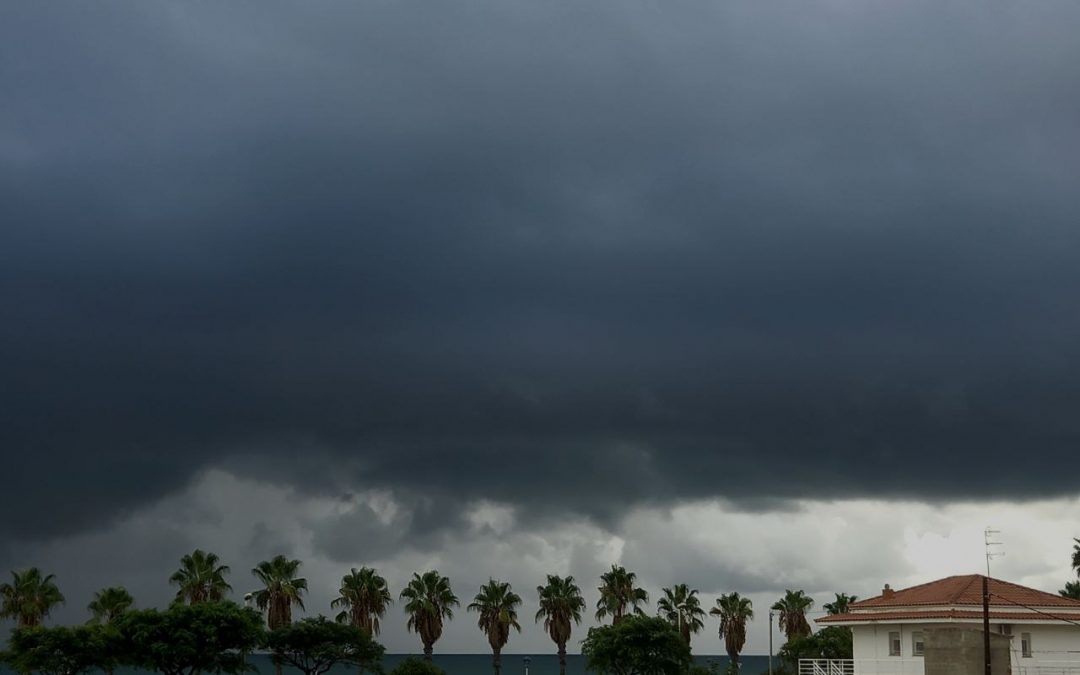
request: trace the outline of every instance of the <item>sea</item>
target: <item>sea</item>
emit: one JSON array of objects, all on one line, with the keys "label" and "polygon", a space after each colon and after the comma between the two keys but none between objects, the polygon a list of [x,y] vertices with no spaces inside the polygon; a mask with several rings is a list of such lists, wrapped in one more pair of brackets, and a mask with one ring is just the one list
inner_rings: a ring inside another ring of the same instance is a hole
[{"label": "sea", "polygon": [[[502,675],[537,675],[559,675],[558,657],[554,654],[502,654]],[[436,652],[433,657],[434,663],[446,671],[447,675],[493,675],[491,653],[469,654],[440,654]],[[741,675],[766,675],[768,671],[768,656],[752,655],[742,655]],[[258,675],[274,675],[274,667],[268,655],[257,654],[249,657],[249,662],[256,668]],[[727,655],[695,655],[695,661],[704,667],[717,666],[721,674],[727,666],[728,660]],[[587,675],[584,657],[579,654],[567,654],[567,675]],[[400,661],[406,658],[411,654],[385,654],[382,663],[383,671],[388,672]],[[357,675],[356,668],[336,667],[326,675]],[[134,670],[120,668],[113,675],[148,675]],[[284,675],[301,675],[300,671],[284,666]],[[0,666],[0,674],[15,675],[9,670]],[[527,672],[524,659],[527,655],[529,659]]]},{"label": "sea", "polygon": [[[493,675],[491,653],[469,654],[440,654],[436,652],[433,656],[434,663],[446,671],[447,675]],[[529,656],[528,675],[559,675],[559,665],[557,654],[504,654],[502,656],[502,675],[526,675],[524,657]],[[744,655],[739,658],[742,663],[741,675],[768,675],[768,656]],[[695,655],[695,662],[706,667],[716,664],[722,674],[729,663],[726,655]],[[567,675],[586,675],[585,658],[579,654],[567,654]],[[410,655],[407,654],[386,654],[383,659],[383,668],[388,672],[397,663]],[[259,664],[260,675],[273,675],[273,667]],[[346,675],[346,673],[331,671],[335,675]],[[774,665],[779,666],[779,661],[774,659]]]}]

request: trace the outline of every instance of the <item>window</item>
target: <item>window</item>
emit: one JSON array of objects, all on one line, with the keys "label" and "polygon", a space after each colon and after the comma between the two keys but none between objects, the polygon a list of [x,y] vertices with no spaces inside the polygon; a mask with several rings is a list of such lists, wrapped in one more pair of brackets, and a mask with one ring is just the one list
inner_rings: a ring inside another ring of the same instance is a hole
[{"label": "window", "polygon": [[899,632],[889,632],[889,656],[901,656],[901,638]]},{"label": "window", "polygon": [[1012,626],[1009,624],[999,624],[999,632],[1001,635],[1012,636]]},{"label": "window", "polygon": [[1021,633],[1021,649],[1022,657],[1027,658],[1031,658],[1032,654],[1031,633]]},{"label": "window", "polygon": [[923,656],[924,652],[924,639],[923,632],[919,631],[914,631],[912,634],[912,656]]}]

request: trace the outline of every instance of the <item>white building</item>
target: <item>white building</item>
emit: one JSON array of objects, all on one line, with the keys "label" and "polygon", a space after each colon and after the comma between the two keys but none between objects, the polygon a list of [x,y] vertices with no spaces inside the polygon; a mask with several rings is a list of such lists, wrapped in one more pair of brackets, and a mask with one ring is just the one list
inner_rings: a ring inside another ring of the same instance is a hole
[{"label": "white building", "polygon": [[[809,662],[800,664],[800,672],[814,675],[825,672],[861,675],[923,675],[923,638],[928,628],[944,626],[956,626],[981,629],[983,620],[982,595],[982,574],[950,577],[897,591],[886,585],[881,595],[852,603],[847,613],[818,618],[818,624],[849,626],[853,634],[853,660],[845,662]],[[988,582],[991,632],[1011,636],[1011,672],[1015,675],[1080,675],[1080,601],[991,578]]]}]

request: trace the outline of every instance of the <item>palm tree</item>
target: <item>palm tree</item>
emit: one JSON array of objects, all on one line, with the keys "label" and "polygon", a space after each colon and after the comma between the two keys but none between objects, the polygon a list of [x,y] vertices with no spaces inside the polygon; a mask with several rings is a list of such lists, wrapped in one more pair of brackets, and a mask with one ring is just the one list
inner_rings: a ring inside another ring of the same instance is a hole
[{"label": "palm tree", "polygon": [[1080,538],[1073,538],[1074,543],[1071,564],[1072,568],[1080,575]]},{"label": "palm tree", "polygon": [[1065,583],[1065,588],[1059,591],[1059,594],[1063,597],[1080,600],[1080,581],[1071,581]]},{"label": "palm tree", "polygon": [[597,604],[596,619],[601,620],[605,617],[611,615],[613,624],[620,622],[627,614],[630,609],[636,614],[645,614],[639,605],[648,602],[648,595],[645,590],[635,587],[636,579],[636,573],[627,571],[624,567],[613,564],[611,570],[601,575],[600,598]]},{"label": "palm tree", "polygon": [[111,623],[133,607],[134,599],[126,589],[118,586],[103,589],[95,593],[94,598],[89,604],[87,608],[92,614],[91,623]]},{"label": "palm tree", "polygon": [[282,555],[278,555],[268,561],[262,561],[252,570],[252,574],[263,584],[262,588],[247,594],[244,598],[253,600],[258,608],[267,612],[267,626],[271,631],[291,623],[293,604],[304,610],[302,595],[307,589],[307,580],[296,576],[302,563],[298,560],[291,560]]},{"label": "palm tree", "polygon": [[547,575],[547,586],[537,586],[539,597],[539,609],[536,614],[535,622],[544,617],[544,628],[557,646],[560,666],[560,675],[566,675],[566,644],[571,637],[572,623],[579,625],[586,605],[579,588],[571,575],[564,578],[553,575]]},{"label": "palm tree", "polygon": [[192,605],[209,601],[214,602],[222,600],[231,587],[223,578],[231,571],[228,566],[219,564],[221,559],[215,554],[196,549],[195,551],[182,557],[180,567],[170,578],[169,582],[179,587],[174,602],[182,603],[186,602]]},{"label": "palm tree", "polygon": [[339,596],[330,603],[332,608],[344,608],[337,616],[337,622],[347,623],[366,631],[371,635],[380,635],[380,622],[392,600],[385,578],[377,574],[376,570],[363,566],[360,570],[353,568],[342,579]]},{"label": "palm tree", "polygon": [[501,650],[508,641],[510,628],[514,628],[520,633],[521,627],[517,619],[517,608],[522,602],[520,596],[513,592],[509,583],[491,580],[481,587],[473,602],[468,605],[467,609],[479,613],[478,626],[486,634],[493,653],[493,665],[495,675],[500,675],[501,667]]},{"label": "palm tree", "polygon": [[[304,609],[302,595],[307,589],[307,580],[296,576],[302,563],[298,560],[291,560],[280,554],[270,560],[261,562],[252,570],[252,574],[263,583],[263,588],[245,594],[245,601],[254,601],[259,609],[267,613],[267,626],[272,631],[290,624],[292,617],[292,606],[296,605]],[[274,662],[276,675],[282,675],[281,661],[275,657]]]},{"label": "palm tree", "polygon": [[686,584],[678,584],[671,588],[663,588],[664,597],[660,598],[658,602],[658,612],[676,627],[689,648],[692,633],[697,633],[705,626],[702,619],[705,615],[705,611],[701,608],[697,589],[689,589]]},{"label": "palm tree", "polygon": [[798,637],[810,636],[811,630],[804,614],[814,605],[813,599],[805,595],[804,591],[785,590],[785,596],[774,604],[771,609],[778,612],[778,624],[788,640]]},{"label": "palm tree", "polygon": [[459,606],[459,601],[452,591],[449,579],[432,570],[421,575],[415,573],[412,579],[399,596],[405,601],[404,609],[409,615],[407,629],[420,635],[424,648],[424,658],[431,662],[434,643],[441,637],[444,620],[453,619],[453,607]]},{"label": "palm tree", "polygon": [[43,575],[38,568],[30,568],[25,570],[12,572],[12,582],[0,584],[0,618],[14,618],[19,627],[30,627],[40,625],[54,607],[63,603],[64,598],[54,581],[54,575]]},{"label": "palm tree", "polygon": [[857,601],[857,596],[851,595],[844,593],[835,593],[835,601],[823,604],[823,609],[830,615],[846,614],[850,604]]},{"label": "palm tree", "polygon": [[716,601],[716,606],[710,610],[710,614],[720,618],[719,636],[723,638],[730,663],[734,664],[736,671],[739,667],[739,655],[745,643],[746,637],[746,622],[754,617],[751,599],[740,596],[736,591],[722,596]]}]

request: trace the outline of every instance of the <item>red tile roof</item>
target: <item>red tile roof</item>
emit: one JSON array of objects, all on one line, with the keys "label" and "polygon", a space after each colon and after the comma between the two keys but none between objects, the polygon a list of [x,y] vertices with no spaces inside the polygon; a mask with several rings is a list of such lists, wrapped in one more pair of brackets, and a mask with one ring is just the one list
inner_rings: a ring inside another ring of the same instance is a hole
[{"label": "red tile roof", "polygon": [[[982,621],[982,610],[916,610],[914,611],[897,611],[851,612],[844,614],[825,616],[815,620],[819,623],[839,623],[894,622],[917,620],[973,620]],[[993,621],[1013,623],[1039,621],[1068,621],[1080,623],[1080,612],[1073,609],[1058,609],[1044,612],[1014,612],[992,611],[988,614]]]},{"label": "red tile roof", "polygon": [[[849,607],[853,613],[863,609],[922,606],[982,605],[982,575],[969,575],[953,576],[904,589],[894,591],[853,603]],[[1018,609],[1026,606],[1043,608],[1048,607],[1074,608],[1080,611],[1080,601],[989,577],[990,606],[1006,606]]]}]

